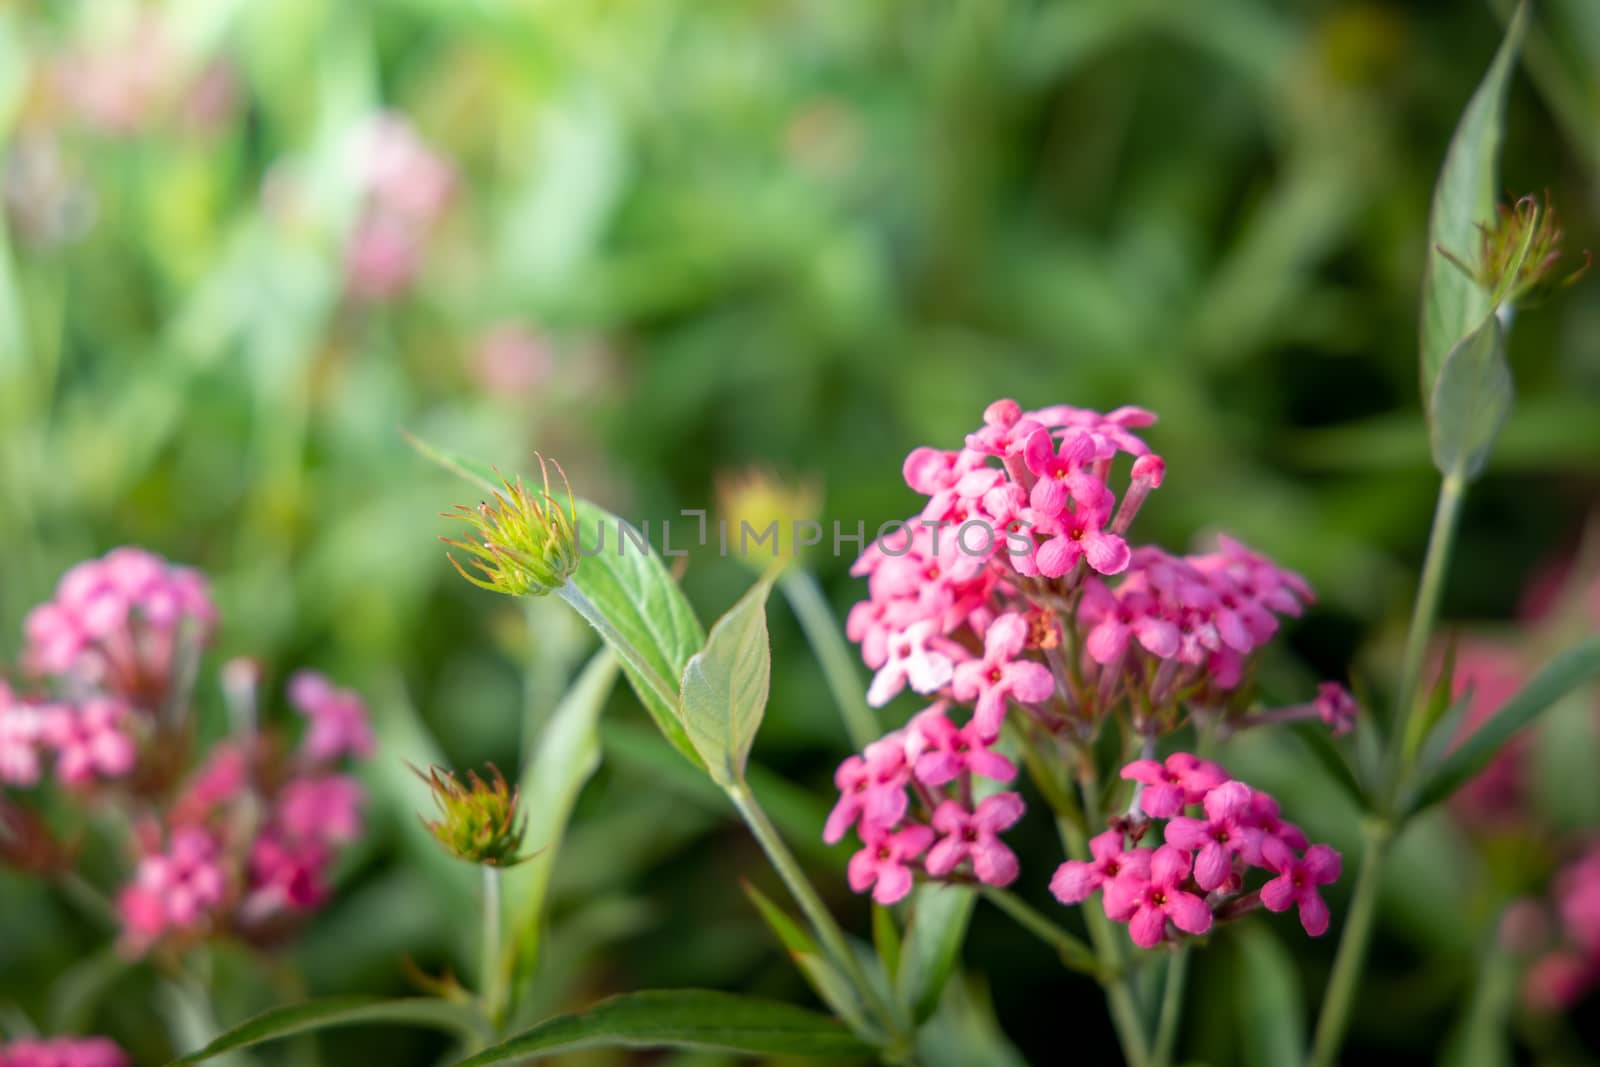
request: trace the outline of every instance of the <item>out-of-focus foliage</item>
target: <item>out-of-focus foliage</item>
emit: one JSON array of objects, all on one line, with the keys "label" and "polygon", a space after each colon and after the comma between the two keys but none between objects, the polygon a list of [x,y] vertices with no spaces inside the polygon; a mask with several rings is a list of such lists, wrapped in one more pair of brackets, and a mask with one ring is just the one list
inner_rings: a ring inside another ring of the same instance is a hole
[{"label": "out-of-focus foliage", "polygon": [[[384,755],[369,775],[378,827],[327,912],[266,975],[225,952],[166,982],[86,950],[105,941],[60,895],[0,873],[0,994],[48,1024],[95,1024],[121,1035],[141,1062],[164,1054],[167,1024],[205,1028],[195,990],[209,981],[223,1022],[303,992],[401,992],[407,953],[426,971],[470,966],[472,874],[435,853],[415,817],[427,797],[401,763],[518,766],[519,740],[548,714],[592,639],[564,611],[484,595],[455,579],[436,540],[463,491],[406,447],[401,427],[528,473],[534,446],[560,459],[580,494],[652,525],[712,502],[715,474],[756,461],[821,480],[825,521],[869,527],[907,511],[899,460],[916,443],[952,447],[992,398],[1154,408],[1170,476],[1139,517],[1147,538],[1175,545],[1219,521],[1310,578],[1325,598],[1276,667],[1285,686],[1365,654],[1383,663],[1410,595],[1435,480],[1417,394],[1417,308],[1430,193],[1449,134],[1502,31],[1495,3],[1015,0],[956,2],[349,0],[18,0],[0,7],[0,109],[5,225],[0,232],[0,650],[10,659],[23,615],[74,560],[134,542],[210,572],[224,613],[219,652],[263,654],[274,677],[307,662],[370,696]],[[620,689],[602,725],[604,764],[583,795],[550,888],[554,915],[534,996],[544,1013],[667,982],[806,997],[737,881],[767,878],[755,847]],[[1466,516],[1445,616],[1504,617],[1539,561],[1574,543],[1600,471],[1600,291],[1586,284],[1519,320],[1509,353],[1519,400]],[[1496,901],[1484,863],[1441,818],[1402,849],[1350,1055],[1377,1043],[1417,1052],[1452,1019]],[[1587,0],[1540,4],[1510,96],[1503,182],[1511,193],[1549,189],[1575,247],[1594,246],[1600,197],[1600,9]],[[818,844],[829,773],[845,734],[797,628],[774,608],[772,694],[751,783],[858,932],[868,923],[842,887],[843,853]],[[399,112],[453,172],[435,220],[395,239],[418,254],[416,275],[379,292],[351,278],[369,224],[372,121]],[[1003,1027],[1036,1060],[1074,1012],[1091,1041],[1110,1041],[1097,994],[981,909],[966,966],[988,978]],[[1312,832],[1336,838],[1354,823],[1340,795],[1288,744],[1260,751],[1262,787],[1301,797]],[[1214,1063],[1239,1059],[1230,985],[1200,980],[1185,1032]],[[425,1041],[363,1031],[325,1039],[327,1062],[429,1062]],[[684,580],[704,619],[721,614],[748,578],[702,549]],[[1045,836],[1021,844],[1025,894],[1038,900],[1057,853]],[[861,592],[826,544],[813,558],[840,611]],[[963,1019],[987,1033],[983,989],[962,985]],[[1295,961],[1314,991],[1327,967],[1322,945]],[[1206,967],[1219,979],[1251,962],[1249,946]]]}]

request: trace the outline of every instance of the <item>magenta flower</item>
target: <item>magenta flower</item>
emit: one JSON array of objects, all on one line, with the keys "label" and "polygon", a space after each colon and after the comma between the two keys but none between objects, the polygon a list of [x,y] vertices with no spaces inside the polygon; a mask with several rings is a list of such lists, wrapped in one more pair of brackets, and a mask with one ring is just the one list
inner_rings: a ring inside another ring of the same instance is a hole
[{"label": "magenta flower", "polygon": [[868,831],[865,837],[865,846],[850,859],[847,870],[849,884],[854,891],[863,892],[872,887],[874,899],[880,904],[890,905],[904,898],[912,889],[913,875],[909,863],[926,851],[934,839],[934,830],[920,824],[910,826],[893,833]]},{"label": "magenta flower", "polygon": [[1163,940],[1168,919],[1180,930],[1197,936],[1210,930],[1214,917],[1202,898],[1183,889],[1182,884],[1190,873],[1191,859],[1189,854],[1169,845],[1164,845],[1154,851],[1150,859],[1148,877],[1143,877],[1130,870],[1123,872],[1107,892],[1106,903],[1108,914],[1112,911],[1114,896],[1117,913],[1128,915],[1130,937],[1141,948],[1151,948]]},{"label": "magenta flower", "polygon": [[57,752],[56,773],[65,785],[76,786],[88,784],[97,778],[108,779],[124,776],[133,769],[137,754],[133,740],[125,730],[130,714],[125,705],[113,698],[93,697],[78,707],[59,705],[51,708],[44,719],[43,739]]},{"label": "magenta flower", "polygon": [[970,813],[961,803],[947,799],[935,810],[932,820],[933,828],[944,836],[929,851],[926,864],[929,874],[939,877],[949,874],[965,860],[971,860],[976,877],[985,884],[1000,886],[1009,885],[1019,874],[1019,865],[1015,855],[997,836],[1012,826],[1022,817],[1025,807],[1019,794],[1003,793],[984,798]]},{"label": "magenta flower", "polygon": [[295,778],[285,784],[279,796],[275,812],[276,821],[290,838],[328,844],[343,844],[354,840],[361,835],[363,791],[357,780],[345,775]]},{"label": "magenta flower", "polygon": [[1174,815],[1165,826],[1165,840],[1168,845],[1197,853],[1194,866],[1195,881],[1202,890],[1210,891],[1224,885],[1232,874],[1234,856],[1254,854],[1259,848],[1261,831],[1248,824],[1251,790],[1241,782],[1230,781],[1210,790],[1203,799],[1206,819]]},{"label": "magenta flower", "polygon": [[1312,845],[1300,858],[1279,838],[1268,837],[1261,844],[1262,858],[1266,866],[1279,875],[1262,886],[1260,893],[1262,904],[1271,911],[1281,912],[1298,903],[1301,924],[1309,935],[1315,937],[1325,933],[1329,924],[1329,912],[1316,887],[1337,881],[1341,870],[1341,856],[1328,845]]},{"label": "magenta flower", "polygon": [[1180,751],[1169,756],[1164,764],[1151,759],[1140,759],[1129,763],[1121,770],[1121,777],[1145,785],[1140,797],[1140,806],[1143,812],[1152,818],[1169,818],[1180,813],[1187,804],[1200,803],[1209,791],[1229,780],[1227,774],[1218,765]]},{"label": "magenta flower", "polygon": [[953,672],[953,664],[949,656],[932,643],[939,634],[935,621],[925,620],[913,624],[888,641],[886,660],[875,676],[866,696],[870,706],[882,707],[908,684],[918,693],[932,693],[949,682]]},{"label": "magenta flower", "polygon": [[[1093,569],[1102,574],[1117,574],[1127,569],[1131,558],[1131,552],[1124,538],[1103,529],[1110,517],[1114,501],[1112,493],[1090,475],[1083,475],[1084,482],[1093,482],[1094,493],[1086,492],[1083,484],[1073,485],[1074,510],[1061,513],[1053,522],[1055,535],[1039,546],[1034,558],[1040,573],[1047,577],[1059,577],[1067,573],[1081,558]],[[1049,484],[1042,480],[1033,492],[1034,507],[1039,508],[1040,487]]]},{"label": "magenta flower", "polygon": [[1147,593],[1138,589],[1126,589],[1114,595],[1100,580],[1086,582],[1079,611],[1084,621],[1093,623],[1084,645],[1092,659],[1103,665],[1113,664],[1124,655],[1132,639],[1136,638],[1141,646],[1152,655],[1164,659],[1173,657],[1179,649],[1179,628],[1163,615],[1157,601]]},{"label": "magenta flower", "polygon": [[863,825],[884,828],[895,826],[904,818],[908,803],[905,788],[909,781],[911,772],[902,735],[897,731],[867,746],[861,756],[853,755],[844,760],[836,772],[834,781],[841,795],[826,820],[823,838],[827,844],[836,844],[859,819]]},{"label": "magenta flower", "polygon": [[992,738],[998,735],[1009,697],[1024,703],[1037,703],[1048,699],[1055,690],[1054,678],[1045,666],[1029,659],[1019,658],[1027,642],[1028,625],[1019,613],[1008,613],[995,619],[985,633],[985,653],[982,659],[964,663],[955,669],[952,688],[957,700],[976,700],[974,720],[982,737]]},{"label": "magenta flower", "polygon": [[916,779],[931,787],[942,786],[969,772],[1000,782],[1009,782],[1016,776],[1016,769],[1010,760],[989,748],[990,740],[985,738],[974,719],[958,729],[945,715],[943,704],[938,704],[925,710],[911,721],[908,749]]},{"label": "magenta flower", "polygon": [[288,690],[290,701],[311,723],[303,744],[306,754],[313,762],[322,763],[334,761],[346,755],[370,757],[376,749],[364,702],[357,693],[334,687],[324,676],[313,671],[299,671],[290,679]]},{"label": "magenta flower", "polygon": [[1256,866],[1265,866],[1259,850],[1268,838],[1276,839],[1293,851],[1303,851],[1309,847],[1309,840],[1303,831],[1296,825],[1281,819],[1279,805],[1275,798],[1263,792],[1253,791],[1248,812],[1243,817],[1246,825],[1260,831],[1260,839],[1252,838],[1244,855],[1246,862]]},{"label": "magenta flower", "polygon": [[130,1061],[116,1043],[105,1037],[76,1038],[57,1037],[48,1039],[30,1038],[16,1040],[0,1046],[0,1067],[128,1067]]},{"label": "magenta flower", "polygon": [[1325,682],[1318,685],[1318,695],[1314,703],[1317,714],[1335,735],[1346,733],[1355,725],[1358,711],[1358,707],[1353,697],[1345,687],[1337,683]]},{"label": "magenta flower", "polygon": [[27,787],[37,784],[41,775],[39,749],[43,741],[47,716],[42,709],[14,697],[4,682],[0,680],[0,784]]},{"label": "magenta flower", "polygon": [[1089,845],[1093,861],[1068,860],[1059,866],[1050,883],[1050,891],[1064,905],[1080,904],[1096,890],[1109,885],[1126,870],[1131,870],[1139,878],[1148,879],[1150,850],[1127,850],[1124,846],[1124,836],[1120,831],[1109,830],[1090,839]]},{"label": "magenta flower", "polygon": [[223,903],[227,880],[219,861],[221,849],[216,839],[207,831],[191,827],[174,830],[168,851],[145,856],[139,863],[133,883],[122,890],[117,902],[127,940],[139,950],[169,933],[192,933],[201,930]]}]

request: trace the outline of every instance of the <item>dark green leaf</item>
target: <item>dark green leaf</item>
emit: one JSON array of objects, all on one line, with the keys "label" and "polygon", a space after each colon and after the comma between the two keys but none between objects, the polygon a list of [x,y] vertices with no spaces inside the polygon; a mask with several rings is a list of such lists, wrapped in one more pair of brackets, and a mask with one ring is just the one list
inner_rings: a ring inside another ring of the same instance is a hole
[{"label": "dark green leaf", "polygon": [[272,1009],[221,1035],[204,1048],[171,1062],[168,1067],[182,1067],[203,1062],[221,1054],[316,1030],[362,1024],[386,1024],[443,1030],[467,1037],[478,1036],[482,1025],[478,1014],[470,1007],[430,998],[416,998],[397,1000],[353,996],[323,999]]},{"label": "dark green leaf", "polygon": [[859,1033],[868,1033],[872,1030],[859,995],[839,968],[828,960],[809,932],[797,921],[748,883],[743,884],[745,892],[819,998]]},{"label": "dark green leaf", "polygon": [[748,756],[766,708],[770,678],[770,651],[765,610],[773,579],[769,577],[758,581],[714,626],[703,650],[692,657],[683,671],[680,701],[684,725],[691,743],[702,758],[712,779],[727,788],[743,781]]},{"label": "dark green leaf", "polygon": [[1446,798],[1483,769],[1511,737],[1572,690],[1600,675],[1600,635],[1583,641],[1554,658],[1519,691],[1426,775],[1410,811],[1419,811]]},{"label": "dark green leaf", "polygon": [[1425,400],[1435,395],[1437,378],[1448,354],[1490,314],[1489,293],[1443,257],[1440,248],[1471,264],[1478,258],[1479,226],[1495,220],[1495,200],[1499,193],[1498,166],[1506,91],[1527,18],[1526,4],[1520,6],[1486,75],[1462,115],[1451,142],[1435,188],[1431,210],[1420,328],[1422,394]]},{"label": "dark green leaf", "polygon": [[1439,369],[1430,400],[1430,439],[1435,465],[1444,476],[1471,480],[1481,472],[1512,405],[1512,381],[1504,350],[1504,333],[1498,317],[1491,314],[1449,351]]},{"label": "dark green leaf", "polygon": [[1338,742],[1330,735],[1326,726],[1319,722],[1293,723],[1292,731],[1298,739],[1328,773],[1330,778],[1360,807],[1368,808],[1369,801],[1351,762]]},{"label": "dark green leaf", "polygon": [[872,911],[874,945],[879,959],[890,982],[894,981],[898,971],[901,951],[901,938],[892,909],[874,903]]},{"label": "dark green leaf", "polygon": [[896,982],[897,997],[919,1023],[932,1015],[945,985],[956,966],[976,899],[976,893],[968,887],[928,883],[918,887],[913,896]]},{"label": "dark green leaf", "polygon": [[839,1058],[866,1054],[871,1050],[835,1020],[792,1005],[714,991],[684,990],[631,993],[604,1000],[586,1012],[552,1018],[514,1037],[460,1062],[456,1067],[478,1067],[526,1062],[556,1053],[595,1048],[668,1048],[756,1055],[788,1055]]},{"label": "dark green leaf", "polygon": [[1305,1049],[1304,1003],[1300,990],[1300,979],[1292,958],[1269,929],[1254,923],[1244,923],[1238,928],[1235,941],[1238,949],[1238,971],[1236,979],[1239,1036],[1243,1044],[1241,1062],[1252,1067],[1279,1067],[1300,1062]]}]

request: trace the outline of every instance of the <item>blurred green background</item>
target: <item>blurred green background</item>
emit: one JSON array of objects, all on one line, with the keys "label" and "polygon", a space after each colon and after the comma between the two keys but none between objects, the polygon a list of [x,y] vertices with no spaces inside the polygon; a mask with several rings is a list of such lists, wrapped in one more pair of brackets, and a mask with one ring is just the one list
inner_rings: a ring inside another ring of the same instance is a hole
[{"label": "blurred green background", "polygon": [[[536,448],[561,460],[578,491],[637,521],[710,505],[715,474],[754,463],[822,479],[828,518],[874,526],[914,508],[899,463],[918,443],[954,447],[991,400],[1155,408],[1169,475],[1135,532],[1176,548],[1223,526],[1307,574],[1324,599],[1277,653],[1286,698],[1323,676],[1382,676],[1410,598],[1435,486],[1417,399],[1416,316],[1428,199],[1450,130],[1494,50],[1505,13],[1498,4],[1115,0],[630,0],[180,0],[0,2],[0,118],[5,206],[0,275],[0,654],[12,658],[24,615],[74,560],[135,542],[212,574],[225,617],[218,653],[261,656],[276,676],[309,663],[369,695],[386,749],[369,773],[375,833],[342,875],[340,896],[268,977],[225,954],[213,961],[222,1022],[299,991],[404,990],[403,955],[432,970],[469,967],[471,883],[419,843],[401,756],[424,753],[426,731],[454,765],[516,764],[519,738],[552,704],[592,642],[565,613],[473,591],[444,562],[437,513],[476,494],[415,457],[399,430],[520,470]],[[737,886],[771,878],[718,796],[696,786],[622,691],[607,718],[606,765],[585,794],[560,872],[541,996],[552,1010],[622,989],[689,983],[808,998]],[[1506,619],[1536,566],[1574,545],[1600,484],[1600,288],[1589,281],[1519,321],[1510,346],[1520,400],[1491,470],[1471,499],[1444,610],[1452,618]],[[1447,825],[1429,824],[1398,870],[1350,1049],[1422,1056],[1457,1016],[1506,883]],[[1548,189],[1576,248],[1595,245],[1600,206],[1600,4],[1545,0],[1513,90],[1503,183],[1511,195]],[[0,874],[0,993],[42,1017],[69,1018],[95,980],[115,983],[88,1017],[151,1058],[163,1050],[162,1022],[195,1009],[150,992],[141,973],[104,965],[105,936],[36,885]],[[846,850],[817,842],[844,733],[793,620],[774,606],[774,700],[757,752],[802,854],[857,931],[867,912],[842,886]],[[349,253],[364,218],[362,132],[380,111],[400,112],[455,174],[449,205],[414,238],[417,277],[378,300],[352,289]],[[1111,1047],[1100,998],[995,914],[980,913],[966,961],[1026,1057],[1050,1063],[1068,1026],[1093,1050]],[[1307,1002],[1321,988],[1332,946],[1296,938],[1293,958],[1257,936],[1209,952],[1185,1028],[1190,1048],[1215,1063],[1261,1061],[1224,980],[1299,973]],[[1356,823],[1295,751],[1267,744],[1238,755],[1317,835],[1352,845]],[[700,551],[684,580],[704,619],[721,612],[748,579],[736,565]],[[426,1040],[365,1032],[329,1039],[330,1061],[384,1047],[398,1064],[430,1062]],[[1038,901],[1059,857],[1043,824],[1021,830],[1025,895]],[[826,553],[814,561],[842,616],[864,588]]]}]

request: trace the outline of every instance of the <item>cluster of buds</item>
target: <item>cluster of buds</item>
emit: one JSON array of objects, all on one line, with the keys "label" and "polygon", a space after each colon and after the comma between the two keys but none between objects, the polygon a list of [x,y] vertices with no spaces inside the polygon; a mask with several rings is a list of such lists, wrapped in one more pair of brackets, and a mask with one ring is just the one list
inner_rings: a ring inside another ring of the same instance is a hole
[{"label": "cluster of buds", "polygon": [[434,821],[423,820],[423,824],[451,855],[468,862],[491,867],[509,867],[528,860],[532,855],[520,855],[526,827],[524,814],[519,811],[519,789],[509,786],[497,767],[490,763],[490,777],[486,780],[473,771],[468,771],[466,783],[462,783],[452,772],[435,767],[426,774],[414,768],[414,772],[428,784],[440,816]]},{"label": "cluster of buds", "polygon": [[1537,300],[1579,280],[1592,264],[1592,255],[1585,250],[1581,267],[1562,271],[1564,231],[1547,195],[1543,206],[1535,196],[1527,195],[1510,204],[1498,204],[1494,223],[1478,225],[1480,240],[1477,263],[1467,263],[1454,250],[1439,248],[1440,254],[1500,302],[1515,305]]},{"label": "cluster of buds", "polygon": [[951,722],[942,703],[923,710],[905,727],[870,744],[862,754],[847,758],[834,777],[840,796],[825,825],[824,840],[837,844],[854,825],[863,845],[848,864],[849,883],[856,892],[873,891],[874,899],[887,906],[909,894],[918,868],[932,878],[947,879],[968,875],[985,884],[1004,887],[1016,879],[1020,869],[1015,855],[998,837],[1024,815],[1024,803],[1017,793],[994,793],[974,802],[974,776],[1005,784],[1015,778],[1016,768],[972,722],[961,728]]},{"label": "cluster of buds", "polygon": [[409,120],[396,112],[376,115],[359,133],[355,147],[362,180],[362,210],[347,247],[346,273],[351,293],[362,300],[379,301],[393,298],[409,288],[420,272],[427,243],[453,197],[457,181],[454,167],[425,143]]},{"label": "cluster of buds", "polygon": [[0,681],[0,783],[11,790],[0,801],[0,860],[31,871],[61,871],[75,863],[74,852],[35,811],[53,806],[44,793],[60,788],[80,815],[100,807],[122,811],[132,827],[132,875],[116,895],[125,949],[133,954],[182,948],[204,938],[231,934],[258,943],[273,939],[328,897],[328,874],[340,848],[361,834],[362,788],[341,769],[347,760],[371,756],[375,745],[362,700],[309,671],[290,679],[288,700],[308,722],[297,747],[256,726],[259,667],[237,660],[223,668],[223,689],[235,706],[235,735],[215,745],[195,767],[189,756],[196,731],[190,703],[200,651],[216,625],[216,614],[202,576],[137,549],[123,548],[70,569],[52,600],[29,614],[23,660],[29,688],[20,692]]},{"label": "cluster of buds", "polygon": [[[1090,841],[1092,860],[1063,862],[1051,881],[1051,891],[1064,905],[1080,904],[1099,889],[1107,918],[1128,924],[1131,940],[1146,949],[1180,934],[1205,935],[1219,922],[1239,917],[1260,905],[1278,913],[1297,906],[1302,927],[1312,936],[1321,936],[1329,926],[1329,912],[1318,889],[1339,879],[1342,857],[1328,845],[1310,844],[1301,829],[1281,819],[1276,799],[1233,779],[1217,764],[1179,751],[1162,762],[1141,758],[1123,767],[1122,776],[1138,783],[1133,810]],[[1245,890],[1251,868],[1265,869],[1272,877],[1255,890]],[[1141,848],[1146,837],[1162,844]]]},{"label": "cluster of buds", "polygon": [[[469,573],[453,555],[449,559],[463,578],[482,588],[515,596],[542,596],[566,584],[582,562],[577,533],[576,505],[560,464],[539,457],[543,488],[536,492],[526,487],[520,479],[502,482],[505,493],[494,492],[494,503],[482,502],[476,507],[461,505],[445,516],[465,520],[478,536],[478,541],[441,539],[468,554],[477,574]],[[551,494],[549,467],[554,466],[567,488],[568,500],[565,509]]]},{"label": "cluster of buds", "polygon": [[1528,900],[1513,906],[1502,929],[1512,948],[1534,956],[1524,976],[1523,995],[1525,1003],[1536,1012],[1551,1013],[1570,1008],[1600,984],[1600,844],[1592,844],[1558,872],[1548,906]]},{"label": "cluster of buds", "polygon": [[45,1039],[27,1038],[0,1044],[0,1067],[128,1067],[129,1060],[117,1044],[104,1037],[73,1038],[69,1036]]}]

